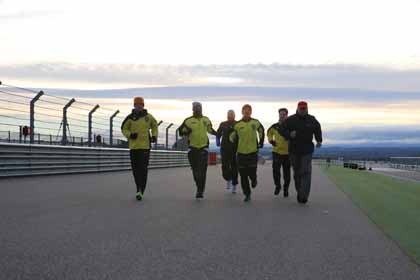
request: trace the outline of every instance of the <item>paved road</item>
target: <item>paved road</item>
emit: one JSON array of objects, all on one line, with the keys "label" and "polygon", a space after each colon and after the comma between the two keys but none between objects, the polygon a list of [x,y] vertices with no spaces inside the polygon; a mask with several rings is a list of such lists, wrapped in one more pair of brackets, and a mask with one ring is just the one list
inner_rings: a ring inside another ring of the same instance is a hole
[{"label": "paved road", "polygon": [[193,201],[193,190],[190,171],[186,168],[151,171],[149,187],[146,200],[138,204],[133,198],[133,182],[129,172],[87,175],[77,175],[1,180],[0,213],[0,279],[242,279],[323,279],[370,279],[386,280],[391,279],[420,279],[420,269],[363,214],[315,166],[313,194],[308,206],[299,206],[295,201],[295,193],[288,199],[272,196],[271,169],[267,166],[259,169],[260,184],[254,194],[252,203],[245,205],[240,194],[234,195],[225,193],[218,166],[209,168],[208,192],[204,201]]}]

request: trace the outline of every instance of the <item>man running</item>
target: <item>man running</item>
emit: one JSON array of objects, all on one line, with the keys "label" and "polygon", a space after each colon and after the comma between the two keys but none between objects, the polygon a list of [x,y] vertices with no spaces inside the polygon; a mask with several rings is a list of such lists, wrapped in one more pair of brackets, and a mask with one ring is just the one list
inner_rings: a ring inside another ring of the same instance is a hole
[{"label": "man running", "polygon": [[291,163],[293,168],[295,185],[298,193],[297,197],[297,201],[302,204],[307,203],[309,197],[311,185],[312,161],[312,156],[314,149],[313,139],[315,136],[316,143],[316,147],[320,148],[322,144],[322,135],[321,126],[314,116],[308,114],[308,105],[304,100],[298,103],[297,113],[287,118],[282,125],[280,132],[285,138],[289,140],[289,151]]},{"label": "man running", "polygon": [[251,199],[251,195],[250,180],[252,188],[257,187],[257,173],[258,153],[258,149],[263,147],[264,139],[265,135],[264,128],[260,122],[256,119],[251,118],[252,112],[252,108],[249,104],[245,104],[242,109],[243,118],[234,125],[234,129],[230,136],[230,142],[237,144],[237,158],[240,176],[241,178],[241,186],[245,197],[244,201],[248,203]]},{"label": "man running", "polygon": [[217,146],[221,146],[220,150],[221,154],[222,166],[222,177],[226,180],[227,184],[227,190],[229,190],[233,193],[236,193],[236,187],[238,183],[238,169],[236,159],[236,146],[230,142],[229,137],[230,133],[231,133],[236,122],[235,119],[235,113],[233,110],[229,110],[227,114],[227,121],[221,123],[217,131],[217,136],[216,143],[217,141]]},{"label": "man running", "polygon": [[193,177],[197,187],[196,198],[201,200],[204,196],[204,195],[208,162],[208,152],[209,140],[207,134],[209,133],[216,136],[217,132],[213,129],[211,121],[207,117],[202,115],[202,106],[200,102],[193,102],[192,106],[193,114],[192,116],[184,120],[179,129],[180,136],[188,136],[189,148],[188,157],[192,169]]},{"label": "man running", "polygon": [[131,114],[126,117],[122,124],[121,129],[123,134],[128,140],[130,152],[131,165],[137,189],[136,196],[137,200],[141,201],[143,198],[147,183],[148,169],[150,155],[151,143],[155,143],[158,135],[158,128],[156,120],[144,107],[144,100],[141,96],[134,98],[134,108]]},{"label": "man running", "polygon": [[284,197],[288,197],[289,193],[288,192],[291,179],[291,166],[289,158],[288,146],[288,142],[280,133],[280,128],[282,123],[287,119],[288,115],[288,111],[285,107],[278,110],[279,114],[279,121],[271,126],[268,130],[267,134],[269,143],[273,146],[272,151],[273,163],[272,161],[273,177],[275,186],[275,190],[274,195],[279,195],[281,188],[281,169],[283,169],[283,179],[284,177],[283,193]]}]

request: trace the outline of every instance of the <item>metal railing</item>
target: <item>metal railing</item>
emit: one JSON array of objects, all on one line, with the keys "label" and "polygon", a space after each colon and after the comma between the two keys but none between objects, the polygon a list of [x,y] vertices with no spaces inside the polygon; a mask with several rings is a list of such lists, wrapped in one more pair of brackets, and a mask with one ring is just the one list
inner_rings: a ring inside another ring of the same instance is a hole
[{"label": "metal railing", "polygon": [[[117,108],[111,108],[98,104],[90,103],[78,98],[50,94],[45,91],[18,87],[0,82],[0,142],[15,143],[23,143],[53,145],[116,147],[127,147],[127,140],[122,134],[120,128],[123,121],[130,112],[124,112]],[[155,149],[173,149],[178,138],[178,125],[160,120],[158,142],[151,147]],[[26,126],[28,133],[23,133]]]},{"label": "metal railing", "polygon": [[[14,144],[0,143],[0,178],[21,176],[50,175],[115,171],[131,170],[129,153],[129,149],[111,148],[87,147],[77,147],[46,145]],[[151,152],[149,168],[164,168],[189,166],[187,152],[182,151],[152,150]]]},{"label": "metal railing", "polygon": [[391,157],[390,160],[390,167],[403,170],[414,171],[420,172],[420,157]]},{"label": "metal railing", "polygon": [[[341,160],[334,159],[329,161],[331,162],[327,165],[334,166],[338,166],[342,167],[351,164],[355,164],[359,167],[364,167],[369,170],[370,169],[379,169],[388,168],[420,172],[420,157],[391,157],[389,161],[383,161],[361,160],[344,160],[340,159]],[[319,165],[326,166],[327,164],[326,159],[314,159],[313,162]]]}]

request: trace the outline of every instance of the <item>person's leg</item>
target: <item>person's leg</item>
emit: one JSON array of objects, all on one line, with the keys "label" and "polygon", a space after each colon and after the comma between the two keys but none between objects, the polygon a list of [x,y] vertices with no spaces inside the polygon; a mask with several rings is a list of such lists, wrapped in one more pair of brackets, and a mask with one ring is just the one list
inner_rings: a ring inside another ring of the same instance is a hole
[{"label": "person's leg", "polygon": [[288,192],[291,179],[291,165],[290,160],[288,155],[282,155],[282,159],[281,164],[283,169],[284,187],[284,196],[288,196]]},{"label": "person's leg", "polygon": [[136,188],[137,192],[140,191],[140,186],[139,171],[138,173],[139,167],[139,160],[138,151],[136,150],[130,150],[130,156],[132,171],[134,179],[136,184]]},{"label": "person's leg", "polygon": [[188,157],[192,171],[194,181],[198,191],[199,183],[200,183],[199,178],[199,169],[197,157],[197,150],[193,149],[191,149],[188,153]]},{"label": "person's leg", "polygon": [[141,192],[144,194],[146,188],[148,176],[148,168],[150,155],[150,151],[146,150],[140,152],[140,176],[141,180],[140,185]]},{"label": "person's leg", "polygon": [[293,169],[295,186],[297,193],[297,199],[299,203],[301,200],[301,185],[302,179],[301,181],[302,175],[302,171],[301,158],[303,158],[299,155],[290,155],[291,164]]},{"label": "person's leg", "polygon": [[203,194],[205,190],[206,181],[206,177],[208,164],[208,151],[203,149],[204,150],[200,150],[199,157],[199,163],[198,161],[199,169],[199,181],[198,192],[201,194]]},{"label": "person's leg", "polygon": [[281,175],[280,170],[280,155],[276,153],[273,152],[272,155],[273,159],[272,164],[273,177],[275,188],[275,195],[278,195],[281,189],[281,184],[280,179]]},{"label": "person's leg", "polygon": [[134,179],[136,186],[136,197],[139,201],[140,200],[142,199],[141,178],[141,164],[140,151],[138,150],[130,150],[130,156],[132,171]]},{"label": "person's leg", "polygon": [[311,186],[312,163],[312,154],[309,154],[302,157],[302,187],[301,185],[302,193],[302,203],[306,203],[309,197]]},{"label": "person's leg", "polygon": [[249,155],[249,166],[248,164],[249,169],[248,170],[249,176],[251,180],[252,188],[255,188],[257,185],[257,174],[258,158],[258,154],[256,153]]},{"label": "person's leg", "polygon": [[232,185],[234,186],[238,185],[238,167],[236,153],[233,152],[231,156],[231,160],[232,178]]},{"label": "person's leg", "polygon": [[231,158],[230,160],[230,155],[227,150],[221,149],[222,168],[222,175],[224,179],[224,180],[229,181],[231,180],[231,175],[230,168],[231,170],[230,164]]},{"label": "person's leg", "polygon": [[248,168],[248,175],[251,181],[252,187],[253,188],[255,188],[257,185],[257,166],[253,166]]},{"label": "person's leg", "polygon": [[249,179],[248,172],[247,168],[240,168],[239,171],[241,179],[241,186],[244,196],[245,194],[245,199],[249,198],[251,194],[250,184]]}]

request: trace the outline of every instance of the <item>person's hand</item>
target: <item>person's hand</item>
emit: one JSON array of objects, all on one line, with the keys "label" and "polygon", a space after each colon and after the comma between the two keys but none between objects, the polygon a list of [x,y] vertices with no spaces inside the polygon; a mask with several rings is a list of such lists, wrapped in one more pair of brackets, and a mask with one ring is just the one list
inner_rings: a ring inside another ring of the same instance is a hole
[{"label": "person's hand", "polygon": [[157,141],[157,138],[154,136],[151,137],[151,142],[154,143],[158,142]]},{"label": "person's hand", "polygon": [[261,149],[264,147],[264,143],[263,142],[259,143],[259,144],[258,148]]},{"label": "person's hand", "polygon": [[138,135],[138,133],[131,133],[130,135],[130,139],[134,140],[137,139]]},{"label": "person's hand", "polygon": [[220,142],[220,138],[218,137],[216,137],[216,146],[219,147],[220,147],[221,143]]},{"label": "person's hand", "polygon": [[316,144],[316,148],[321,148],[322,144],[321,142],[317,142]]},{"label": "person's hand", "polygon": [[292,138],[296,138],[296,133],[297,135],[296,131],[292,131],[291,133],[290,131],[290,137]]},{"label": "person's hand", "polygon": [[270,143],[272,146],[276,146],[277,144],[275,140],[271,140]]}]

